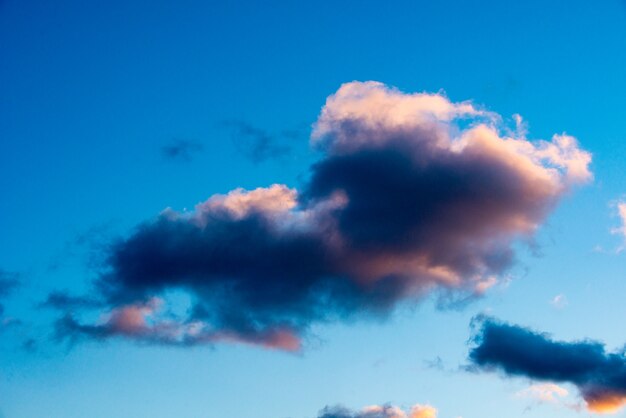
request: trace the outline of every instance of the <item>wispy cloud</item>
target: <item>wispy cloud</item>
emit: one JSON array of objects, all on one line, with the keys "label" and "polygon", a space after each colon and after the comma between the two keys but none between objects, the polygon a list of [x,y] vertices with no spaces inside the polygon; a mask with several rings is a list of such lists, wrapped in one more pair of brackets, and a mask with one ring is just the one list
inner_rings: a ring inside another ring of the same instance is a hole
[{"label": "wispy cloud", "polygon": [[144,343],[184,347],[202,344],[213,344],[219,342],[225,342],[250,344],[288,351],[296,351],[300,349],[300,342],[289,329],[280,329],[276,327],[271,329],[258,331],[250,330],[244,334],[233,331],[209,329],[201,320],[184,320],[164,313],[162,308],[163,300],[158,298],[153,298],[146,302],[123,305],[115,308],[107,314],[102,316],[98,323],[87,325],[77,322],[68,310],[55,324],[55,337],[59,340],[68,339],[73,342],[88,338],[102,341],[114,337],[119,337]]},{"label": "wispy cloud", "polygon": [[438,356],[433,359],[429,360],[426,360],[423,362],[425,367],[428,369],[432,369],[440,371],[444,371],[444,363],[441,357]]},{"label": "wispy cloud", "polygon": [[622,252],[626,245],[626,201],[619,201],[614,204],[617,210],[617,215],[620,221],[620,225],[611,229],[612,234],[618,235],[622,238],[624,243],[618,248],[618,252]]},{"label": "wispy cloud", "polygon": [[82,296],[76,296],[64,291],[52,291],[44,301],[38,304],[38,308],[49,308],[64,311],[78,310],[88,308],[94,308],[101,307],[103,303],[93,298]]},{"label": "wispy cloud", "polygon": [[15,272],[11,272],[0,269],[0,332],[13,327],[22,325],[22,321],[12,316],[5,315],[5,307],[2,302],[14,292],[18,287],[22,285],[21,280],[21,275]]},{"label": "wispy cloud", "polygon": [[0,269],[0,298],[4,298],[14,291],[20,284],[20,277],[19,273],[10,272]]},{"label": "wispy cloud", "polygon": [[566,389],[553,383],[543,383],[541,384],[534,384],[516,393],[516,396],[523,398],[527,398],[536,400],[542,402],[554,403],[559,401],[560,398],[568,397],[569,393]]},{"label": "wispy cloud", "polygon": [[161,147],[161,153],[164,158],[170,160],[187,161],[191,161],[195,155],[204,150],[204,147],[201,143],[187,140],[176,139]]},{"label": "wispy cloud", "polygon": [[561,309],[565,308],[568,304],[568,300],[566,296],[563,294],[557,294],[557,295],[553,297],[550,301],[550,303],[554,308]]},{"label": "wispy cloud", "polygon": [[536,383],[538,384],[533,384],[515,393],[515,397],[530,402],[529,406],[525,410],[529,410],[536,405],[544,405],[548,404],[558,408],[564,408],[579,412],[585,409],[584,403],[578,401],[574,401],[571,399],[569,391],[563,387],[553,383]]},{"label": "wispy cloud", "polygon": [[277,134],[272,134],[249,123],[242,121],[230,121],[223,124],[231,130],[231,137],[237,151],[254,163],[260,163],[267,160],[283,158],[291,153],[292,149],[291,145],[287,142],[296,139],[299,135],[299,131],[284,131]]}]

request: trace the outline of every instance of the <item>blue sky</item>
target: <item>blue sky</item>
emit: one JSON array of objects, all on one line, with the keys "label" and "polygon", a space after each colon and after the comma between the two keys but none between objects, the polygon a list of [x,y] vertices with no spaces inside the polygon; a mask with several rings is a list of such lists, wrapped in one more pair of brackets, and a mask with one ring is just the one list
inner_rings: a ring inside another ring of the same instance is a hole
[{"label": "blue sky", "polygon": [[[528,1],[268,2],[99,2],[0,1],[0,189],[0,269],[6,277],[18,277],[19,285],[2,300],[4,318],[17,323],[0,330],[0,415],[9,418],[44,417],[203,417],[316,418],[322,408],[338,404],[357,410],[368,405],[389,403],[407,408],[416,403],[434,405],[442,417],[588,416],[589,412],[569,407],[581,401],[572,382],[559,382],[570,392],[566,401],[542,402],[517,394],[536,382],[529,377],[506,377],[501,373],[467,373],[471,318],[483,313],[569,341],[591,339],[605,342],[608,351],[619,350],[626,342],[623,328],[626,262],[619,250],[626,238],[610,231],[621,224],[616,204],[626,196],[626,113],[626,4],[621,1]],[[311,129],[327,99],[346,82],[375,80],[406,93],[436,92],[455,103],[467,101],[502,116],[502,126],[514,127],[513,114],[523,116],[530,139],[547,139],[564,132],[577,138],[580,148],[591,153],[593,180],[564,192],[534,234],[536,249],[514,240],[515,260],[498,276],[502,283],[459,309],[437,307],[436,295],[428,294],[417,303],[405,303],[385,318],[311,323],[297,354],[262,348],[252,344],[224,344],[172,347],[117,338],[80,341],[70,347],[51,338],[58,311],[36,307],[53,291],[95,296],[91,283],[99,274],[96,266],[114,237],[132,237],[137,224],[156,218],[166,207],[180,213],[218,193],[282,184],[300,189],[308,185],[312,165],[325,157],[310,146]],[[184,147],[189,155],[166,155],[164,148]],[[564,295],[562,307],[549,303],[558,295]],[[259,159],[249,158],[257,146],[263,150]],[[439,357],[441,367],[427,366]]]}]

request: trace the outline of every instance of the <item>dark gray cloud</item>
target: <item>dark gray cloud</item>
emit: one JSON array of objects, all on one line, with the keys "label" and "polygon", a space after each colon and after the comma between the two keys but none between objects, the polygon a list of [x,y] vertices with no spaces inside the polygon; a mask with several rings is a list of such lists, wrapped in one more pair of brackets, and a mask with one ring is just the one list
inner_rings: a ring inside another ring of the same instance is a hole
[{"label": "dark gray cloud", "polygon": [[49,308],[64,311],[71,311],[71,310],[95,308],[103,306],[103,302],[86,296],[75,296],[63,291],[54,291],[49,294],[45,300],[37,306],[41,308]]},{"label": "dark gray cloud", "polygon": [[604,345],[600,342],[587,340],[574,342],[556,341],[546,334],[536,332],[527,328],[503,323],[492,318],[482,317],[476,320],[477,331],[473,338],[474,346],[469,355],[472,364],[478,369],[487,371],[498,370],[509,376],[517,376],[544,381],[567,383],[576,385],[591,411],[598,412],[609,412],[614,411],[626,403],[626,351],[607,352]]},{"label": "dark gray cloud", "polygon": [[[514,261],[513,242],[520,237],[528,240],[572,183],[588,180],[589,155],[579,149],[573,137],[556,136],[552,142],[505,137],[493,125],[498,118],[467,103],[453,103],[441,95],[406,94],[371,83],[349,83],[328,99],[314,130],[313,143],[323,153],[300,192],[281,185],[213,196],[190,212],[164,211],[158,218],[141,223],[127,236],[111,243],[104,252],[105,261],[96,283],[97,294],[111,310],[109,322],[97,325],[82,325],[75,317],[64,318],[59,329],[69,334],[102,337],[120,336],[145,341],[186,345],[222,341],[237,341],[292,350],[299,349],[301,338],[313,322],[386,316],[402,303],[411,303],[432,292],[461,294],[461,300],[483,294]],[[170,290],[189,293],[192,305],[188,315],[174,319],[162,317],[160,307]],[[464,129],[453,121],[469,117],[473,123]]]},{"label": "dark gray cloud", "polygon": [[170,160],[191,161],[196,154],[203,151],[204,147],[201,143],[193,141],[176,139],[161,147],[161,153],[163,157]]}]

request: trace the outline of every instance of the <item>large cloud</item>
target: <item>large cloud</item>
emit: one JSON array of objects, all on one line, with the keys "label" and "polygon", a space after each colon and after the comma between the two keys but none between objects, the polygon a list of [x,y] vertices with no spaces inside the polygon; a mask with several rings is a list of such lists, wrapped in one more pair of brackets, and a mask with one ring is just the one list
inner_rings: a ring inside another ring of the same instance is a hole
[{"label": "large cloud", "polygon": [[[570,186],[590,179],[590,155],[579,149],[574,137],[556,134],[551,141],[530,141],[520,134],[504,134],[498,116],[480,109],[468,102],[454,103],[441,94],[406,94],[375,82],[344,84],[326,103],[313,130],[312,143],[323,155],[310,170],[310,177],[300,191],[278,184],[250,191],[238,189],[224,195],[216,195],[197,205],[194,211],[181,213],[167,208],[158,218],[139,225],[128,237],[111,244],[97,290],[112,310],[93,325],[85,325],[68,315],[59,324],[59,335],[106,337],[123,336],[145,341],[184,345],[220,341],[238,341],[297,351],[302,335],[312,322],[388,314],[401,302],[414,301],[434,290],[449,294],[476,295],[483,293],[513,262],[512,242],[517,239],[529,239]],[[192,298],[192,312],[184,318],[168,316],[153,301],[172,289],[187,292]],[[134,317],[132,328],[119,318]]]},{"label": "large cloud", "polygon": [[612,353],[606,351],[603,344],[593,341],[566,342],[553,340],[548,335],[535,332],[529,329],[500,322],[490,318],[481,318],[478,332],[473,339],[476,345],[470,352],[470,360],[479,368],[485,370],[499,370],[510,376],[520,376],[543,381],[567,383],[573,384],[578,388],[590,411],[601,413],[617,412],[626,402],[626,355],[624,351]]}]

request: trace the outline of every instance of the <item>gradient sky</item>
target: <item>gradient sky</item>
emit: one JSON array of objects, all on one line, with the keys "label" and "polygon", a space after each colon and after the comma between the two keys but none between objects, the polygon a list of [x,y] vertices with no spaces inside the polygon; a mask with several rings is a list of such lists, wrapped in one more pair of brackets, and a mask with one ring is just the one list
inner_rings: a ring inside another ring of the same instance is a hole
[{"label": "gradient sky", "polygon": [[[325,406],[341,405],[357,411],[366,406],[392,404],[408,410],[413,404],[432,404],[440,418],[562,417],[589,416],[572,382],[556,382],[570,393],[553,401],[536,399],[528,388],[541,383],[528,377],[468,371],[472,318],[481,314],[547,334],[559,341],[601,340],[609,353],[621,350],[626,342],[626,255],[621,250],[626,242],[617,204],[626,198],[626,3],[620,0],[488,1],[334,1],[300,2],[28,1],[0,0],[0,278],[19,284],[0,295],[0,418],[203,417],[316,418]],[[406,93],[437,92],[455,102],[467,101],[500,115],[504,126],[514,127],[514,114],[522,115],[530,139],[548,139],[561,132],[576,137],[581,148],[591,153],[593,180],[568,191],[536,232],[534,246],[515,241],[515,262],[499,277],[500,283],[462,306],[441,307],[434,295],[401,307],[387,318],[313,323],[296,354],[237,342],[179,348],[115,338],[69,344],[52,338],[58,312],[38,307],[53,290],[90,296],[98,258],[112,239],[132,235],[135,226],[170,208],[181,213],[216,194],[239,188],[248,190],[279,183],[298,188],[306,183],[312,164],[324,157],[309,145],[312,127],[326,101],[345,82],[375,80]]]}]

